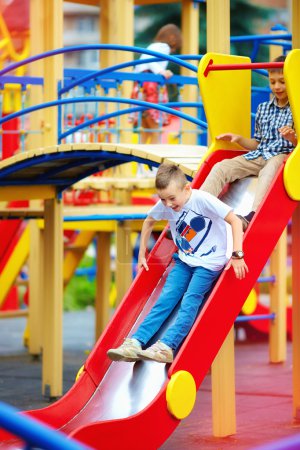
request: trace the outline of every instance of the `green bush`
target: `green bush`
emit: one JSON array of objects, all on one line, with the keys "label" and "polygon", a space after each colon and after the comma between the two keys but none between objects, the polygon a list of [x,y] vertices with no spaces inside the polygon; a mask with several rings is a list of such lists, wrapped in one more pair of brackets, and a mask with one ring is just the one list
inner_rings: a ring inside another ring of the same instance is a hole
[{"label": "green bush", "polygon": [[[94,305],[95,299],[95,278],[90,277],[85,275],[83,276],[74,275],[70,282],[65,289],[64,294],[64,310],[67,311],[78,310],[85,309],[87,306]],[[95,264],[95,258],[85,255],[80,264],[78,268],[84,268],[93,267]]]}]

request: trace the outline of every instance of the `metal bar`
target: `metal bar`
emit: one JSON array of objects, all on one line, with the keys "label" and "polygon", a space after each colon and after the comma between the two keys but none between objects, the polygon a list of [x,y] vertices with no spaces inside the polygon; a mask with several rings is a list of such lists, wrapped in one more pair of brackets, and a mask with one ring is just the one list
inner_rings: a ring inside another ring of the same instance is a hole
[{"label": "metal bar", "polygon": [[275,319],[276,315],[273,313],[268,314],[252,315],[238,316],[235,321],[236,323],[243,322],[261,320],[267,320],[265,319],[271,320]]},{"label": "metal bar", "polygon": [[244,70],[251,69],[249,70],[258,69],[278,69],[283,68],[284,64],[283,62],[276,62],[260,63],[256,63],[234,64],[213,64],[213,60],[210,60],[204,72],[204,76],[206,77],[210,71],[236,70]]},{"label": "metal bar", "polygon": [[[125,99],[106,97],[96,97],[92,96],[88,98],[81,97],[74,99],[63,99],[47,102],[29,107],[24,109],[24,110],[13,113],[1,118],[0,123],[1,124],[10,120],[17,117],[39,110],[54,106],[65,104],[73,103],[96,102],[104,102],[130,104],[134,105],[141,106],[147,109],[151,108],[159,110],[180,117],[198,125],[207,128],[207,124],[204,122],[191,116],[169,107],[170,105],[174,107],[179,106],[183,106],[185,105],[180,105],[175,102],[173,103],[166,103],[167,106],[160,105],[153,103],[131,99]],[[198,103],[189,103],[188,106],[195,107],[199,106]]]}]

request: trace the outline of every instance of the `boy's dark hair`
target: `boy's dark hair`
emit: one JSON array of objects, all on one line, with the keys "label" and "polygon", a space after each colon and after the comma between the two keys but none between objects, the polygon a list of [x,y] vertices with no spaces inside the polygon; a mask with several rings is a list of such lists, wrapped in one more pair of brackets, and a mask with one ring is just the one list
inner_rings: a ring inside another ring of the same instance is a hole
[{"label": "boy's dark hair", "polygon": [[[286,57],[285,55],[281,55],[277,57],[271,62],[285,62]],[[283,67],[281,68],[272,68],[267,71],[270,73],[279,72],[283,72]]]},{"label": "boy's dark hair", "polygon": [[166,189],[169,185],[172,180],[177,184],[179,188],[183,189],[187,185],[188,181],[184,173],[177,165],[168,163],[162,163],[159,167],[156,175],[155,184],[156,189],[161,190]]}]

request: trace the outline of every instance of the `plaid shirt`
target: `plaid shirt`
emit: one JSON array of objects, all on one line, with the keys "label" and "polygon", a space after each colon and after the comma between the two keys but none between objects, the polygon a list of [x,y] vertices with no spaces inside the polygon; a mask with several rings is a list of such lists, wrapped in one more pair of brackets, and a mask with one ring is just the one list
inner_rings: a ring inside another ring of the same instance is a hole
[{"label": "plaid shirt", "polygon": [[293,119],[289,104],[284,107],[278,107],[275,96],[271,101],[262,103],[258,106],[255,119],[255,132],[254,137],[259,143],[256,150],[248,152],[243,156],[248,160],[252,160],[261,156],[263,159],[267,160],[279,154],[292,152],[294,148],[293,144],[281,136],[278,130],[281,127],[288,125],[292,127],[293,125]]}]

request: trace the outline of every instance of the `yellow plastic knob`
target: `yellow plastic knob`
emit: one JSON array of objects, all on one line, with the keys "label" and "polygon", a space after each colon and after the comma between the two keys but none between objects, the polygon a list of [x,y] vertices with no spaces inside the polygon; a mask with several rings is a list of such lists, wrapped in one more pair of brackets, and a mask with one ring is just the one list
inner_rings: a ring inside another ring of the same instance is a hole
[{"label": "yellow plastic knob", "polygon": [[193,376],[189,372],[181,370],[172,375],[167,387],[166,394],[167,406],[168,410],[172,415],[178,419],[183,419],[187,417],[191,412],[194,406],[196,398],[196,385]]}]

